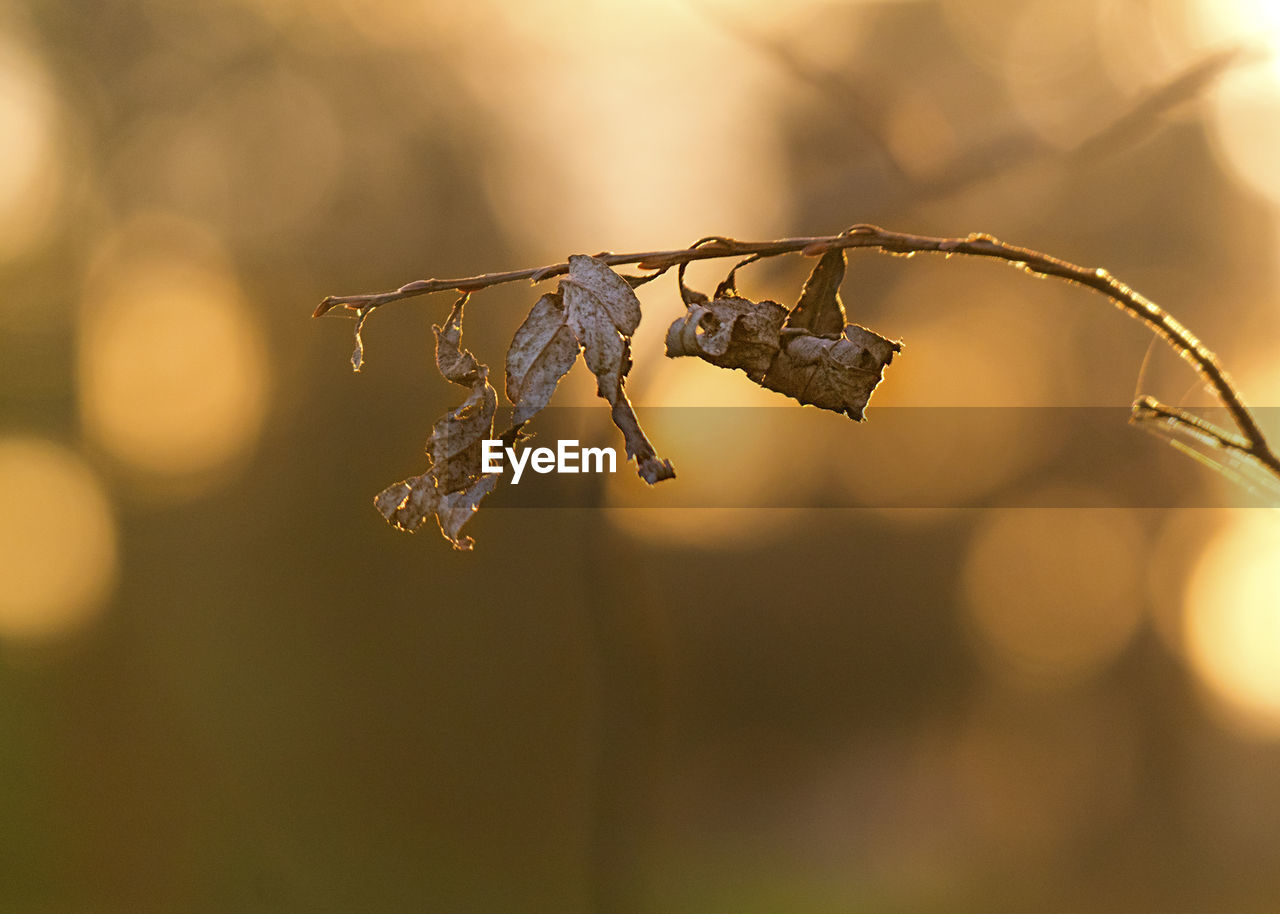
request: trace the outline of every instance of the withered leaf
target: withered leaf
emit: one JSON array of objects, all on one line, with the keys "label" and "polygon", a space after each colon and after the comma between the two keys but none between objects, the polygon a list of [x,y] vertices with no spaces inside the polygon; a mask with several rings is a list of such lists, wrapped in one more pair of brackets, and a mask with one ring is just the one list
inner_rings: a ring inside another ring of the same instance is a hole
[{"label": "withered leaf", "polygon": [[453,544],[454,548],[463,551],[470,551],[474,545],[474,538],[460,534],[460,530],[477,511],[480,501],[495,489],[500,479],[498,474],[486,474],[476,480],[465,490],[446,493],[440,496],[436,509],[436,513],[442,533]]},{"label": "withered leaf", "polygon": [[772,301],[754,302],[747,299],[734,297],[691,306],[686,316],[674,322],[667,331],[666,352],[668,357],[697,356],[720,367],[742,370],[757,383],[762,380],[781,346],[780,331],[787,314],[786,309]]},{"label": "withered leaf", "polygon": [[846,325],[841,339],[814,336],[806,332],[785,335],[782,346],[762,382],[763,386],[792,397],[800,402],[843,413],[861,422],[869,398],[883,376],[883,370],[902,346],[858,325]]},{"label": "withered leaf", "polygon": [[427,445],[427,452],[433,462],[432,473],[441,492],[451,492],[467,486],[480,472],[483,440],[493,437],[493,422],[497,404],[495,389],[487,382],[487,376],[481,376],[464,402],[437,420],[432,429]]},{"label": "withered leaf", "polygon": [[355,323],[354,334],[354,348],[350,361],[354,372],[360,372],[364,363],[364,347],[362,337],[362,331],[365,320],[375,309],[377,305],[368,305],[361,307],[350,304],[332,305],[327,298],[316,311],[313,316],[333,315],[339,317],[353,319]]},{"label": "withered leaf", "polygon": [[651,485],[675,476],[675,471],[669,460],[659,458],[650,442],[640,426],[633,407],[625,393],[624,380],[631,366],[630,351],[630,339],[624,342],[623,358],[618,364],[616,381],[612,385],[617,392],[617,397],[611,400],[611,417],[614,423],[623,433],[627,457],[636,461],[638,475]]},{"label": "withered leaf", "polygon": [[475,545],[471,538],[460,534],[461,528],[474,513],[483,497],[494,489],[499,477],[481,473],[481,451],[483,439],[493,438],[493,422],[496,409],[496,393],[488,380],[489,369],[461,346],[461,323],[467,296],[463,295],[456,303],[444,324],[435,328],[437,366],[445,378],[469,389],[466,401],[443,416],[434,425],[426,446],[428,467],[425,473],[389,486],[375,497],[375,507],[396,528],[406,532],[416,532],[429,517],[435,517],[444,536],[459,550],[469,550]]},{"label": "withered leaf", "polygon": [[557,292],[543,295],[517,330],[506,358],[506,395],[515,408],[511,422],[517,427],[524,424],[547,405],[559,381],[573,365],[581,348],[573,328],[569,326],[561,294]]},{"label": "withered leaf", "polygon": [[576,308],[580,313],[597,309],[606,314],[615,330],[622,335],[631,336],[641,321],[641,304],[627,281],[601,261],[588,255],[572,255],[568,261],[570,269],[562,284],[566,303],[571,315]]},{"label": "withered leaf", "polygon": [[438,499],[434,480],[428,472],[419,476],[411,477],[386,488],[375,497],[375,506],[393,527],[404,532],[415,532],[434,513]]},{"label": "withered leaf", "polygon": [[[572,272],[560,285],[569,324],[582,348],[585,361],[597,378],[599,394],[612,403],[618,395],[616,366],[621,363],[624,353],[624,335],[629,337],[638,321],[630,324],[626,308],[616,306],[624,320],[618,323],[595,289],[577,283]],[[635,299],[634,292],[619,278],[619,282],[628,295]],[[571,262],[592,259],[578,256],[570,258]]]},{"label": "withered leaf", "polygon": [[358,310],[355,315],[356,323],[354,334],[355,347],[351,359],[353,371],[360,372],[364,362],[364,350],[362,338],[362,330],[364,322],[373,309]]},{"label": "withered leaf", "polygon": [[487,376],[488,368],[480,363],[469,350],[461,349],[461,322],[465,305],[469,298],[469,294],[463,294],[455,303],[444,325],[432,327],[436,337],[436,359],[438,369],[447,380],[463,386],[474,387],[478,381]]},{"label": "withered leaf", "polygon": [[844,248],[826,250],[815,266],[803,287],[799,301],[788,317],[786,327],[792,329],[805,329],[816,336],[839,339],[847,323],[847,318],[839,294],[839,289],[844,277],[846,264]]},{"label": "withered leaf", "polygon": [[740,297],[719,298],[708,303],[687,302],[687,314],[670,325],[666,339],[667,357],[695,356],[720,367],[742,370],[757,383],[807,404],[839,412],[861,422],[869,398],[883,376],[883,370],[901,346],[857,325],[843,323],[833,332],[834,322],[845,318],[837,290],[844,271],[843,253],[836,251],[825,254],[809,277],[798,305],[789,312],[773,301],[754,302]]},{"label": "withered leaf", "polygon": [[567,321],[582,348],[585,361],[597,379],[597,393],[610,403],[613,421],[623,433],[628,457],[635,458],[639,475],[651,484],[675,475],[670,463],[659,458],[641,428],[625,392],[625,379],[631,367],[630,342],[641,316],[640,303],[630,284],[601,260],[585,255],[574,255],[569,258],[570,272],[560,284]]}]

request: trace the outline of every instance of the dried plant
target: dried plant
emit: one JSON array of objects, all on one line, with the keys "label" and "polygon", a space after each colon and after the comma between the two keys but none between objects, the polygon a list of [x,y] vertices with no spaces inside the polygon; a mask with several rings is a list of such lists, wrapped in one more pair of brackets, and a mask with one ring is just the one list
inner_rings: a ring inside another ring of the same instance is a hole
[{"label": "dried plant", "polygon": [[[1126,314],[1142,322],[1194,368],[1229,413],[1237,431],[1223,430],[1179,408],[1142,395],[1132,406],[1131,421],[1183,447],[1198,445],[1196,456],[1241,480],[1280,490],[1280,462],[1218,358],[1174,317],[1102,269],[1090,269],[979,233],[963,238],[924,237],[857,224],[837,235],[749,243],[713,235],[683,249],[619,254],[576,255],[550,266],[452,279],[418,280],[390,292],[326,297],[313,315],[338,314],[356,319],[353,368],[363,366],[362,324],[375,309],[395,301],[441,291],[462,293],[443,324],[435,328],[437,365],[444,378],[469,390],[465,401],[435,422],[426,445],[426,472],[391,485],[375,498],[376,507],[396,529],[413,532],[433,518],[455,549],[470,550],[474,541],[460,531],[501,477],[482,471],[482,443],[494,438],[497,397],[486,366],[460,344],[464,307],[472,293],[503,283],[561,278],[555,291],[542,295],[517,330],[506,356],[506,394],[514,409],[510,427],[496,436],[513,448],[524,438],[524,426],[548,404],[558,383],[582,354],[641,477],[651,485],[675,475],[671,462],[658,456],[626,395],[625,382],[632,364],[631,341],[642,315],[634,288],[677,267],[677,285],[686,312],[672,323],[665,338],[667,357],[698,357],[718,367],[742,370],[753,383],[861,422],[870,397],[902,344],[848,321],[839,295],[848,249],[865,248],[898,255],[932,252],[1002,260],[1036,277],[1054,277],[1101,292]],[[744,298],[736,290],[737,271],[748,264],[794,252],[818,258],[794,307]],[[689,262],[724,258],[739,259],[711,296],[688,288],[683,277]],[[646,275],[625,275],[612,268],[635,264]]]}]

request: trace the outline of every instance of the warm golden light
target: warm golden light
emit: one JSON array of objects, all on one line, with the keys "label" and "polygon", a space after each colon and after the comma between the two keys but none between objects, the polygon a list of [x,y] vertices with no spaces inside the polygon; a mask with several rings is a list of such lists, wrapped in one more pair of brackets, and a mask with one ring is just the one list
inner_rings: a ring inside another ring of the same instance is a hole
[{"label": "warm golden light", "polygon": [[1280,203],[1280,173],[1275,166],[1280,149],[1280,82],[1271,68],[1254,68],[1248,72],[1236,74],[1225,80],[1215,96],[1212,111],[1213,136],[1218,157],[1227,172],[1273,203]]},{"label": "warm golden light", "polygon": [[1003,51],[1005,88],[1024,123],[1043,140],[1059,148],[1068,149],[1078,144],[1083,136],[1097,127],[1100,109],[1105,112],[1114,92],[1109,75],[1101,64],[1101,52],[1096,40],[1098,23],[1095,5],[1086,2],[1068,3],[1040,0],[1037,3],[1017,3],[1017,18]]},{"label": "warm golden light", "polygon": [[[113,146],[107,165],[111,181],[133,200],[144,201],[216,228],[226,236],[247,237],[268,245],[323,218],[343,165],[345,142],[330,102],[302,75],[283,67],[225,80],[216,91],[180,113],[137,119]],[[181,51],[174,51],[176,61],[159,55],[150,64],[160,72],[181,66]]]},{"label": "warm golden light", "polygon": [[136,471],[160,481],[192,484],[244,454],[258,436],[266,406],[267,366],[264,342],[230,272],[208,239],[183,223],[161,220],[136,224],[108,245],[85,290],[80,357],[79,390],[87,430],[112,454]]},{"label": "warm golden light", "polygon": [[[761,93],[776,80],[771,64],[715,23],[715,14],[700,15],[679,5],[613,2],[510,4],[458,48],[461,76],[509,138],[489,144],[482,165],[486,188],[498,217],[514,232],[551,254],[606,243],[616,250],[649,246],[671,237],[695,239],[712,223],[720,231],[742,237],[765,236],[784,221],[790,198],[777,165],[784,151]],[[735,73],[733,88],[718,85],[729,70]]]},{"label": "warm golden light", "polygon": [[[895,286],[885,310],[889,316],[877,330],[903,340],[903,350],[885,371],[885,380],[870,402],[867,426],[850,435],[857,450],[856,459],[845,451],[832,453],[847,468],[856,461],[857,472],[842,472],[840,481],[858,502],[871,506],[905,504],[948,507],[972,504],[1053,451],[1057,443],[1042,430],[1028,435],[1025,412],[990,407],[1042,405],[1056,397],[1053,371],[1065,339],[1025,299],[1009,295],[1009,276],[952,262],[931,270],[924,262]],[[928,421],[909,411],[918,407],[934,407]],[[1003,357],[1005,343],[1018,346],[1018,358]],[[1038,295],[1053,296],[1048,287],[1032,290]],[[968,274],[957,280],[949,273]]]},{"label": "warm golden light", "polygon": [[1230,721],[1246,732],[1280,739],[1280,520],[1273,511],[1255,509],[1238,512],[1207,546],[1197,562],[1185,594],[1183,610],[1183,644],[1195,671],[1228,712]]},{"label": "warm golden light", "polygon": [[[769,507],[771,503],[797,497],[796,481],[809,479],[815,454],[788,447],[790,439],[782,435],[774,417],[791,429],[798,418],[787,409],[795,402],[758,386],[740,371],[722,369],[691,358],[662,361],[654,370],[651,383],[638,387],[637,404],[648,436],[677,465],[677,480],[651,488],[638,483],[630,467],[610,478],[607,489],[610,522],[638,537],[667,543],[682,542],[727,545],[789,528],[798,512]],[[808,409],[799,422],[849,421]],[[702,504],[740,507],[681,508],[696,485],[696,499]]]},{"label": "warm golden light", "polygon": [[885,141],[896,163],[908,174],[917,179],[931,178],[940,174],[958,153],[959,145],[955,131],[942,107],[929,92],[922,89],[910,93],[890,111],[886,130]]},{"label": "warm golden light", "polygon": [[1140,581],[1142,532],[1130,511],[1119,509],[1012,509],[985,513],[972,539],[963,572],[963,587],[971,629],[998,670],[1025,681],[1040,683],[1071,683],[1087,677],[1115,658],[1131,638],[1141,618],[1142,600]]},{"label": "warm golden light", "polygon": [[63,635],[81,627],[101,609],[116,574],[117,535],[112,509],[98,479],[79,457],[62,447],[40,438],[11,436],[0,438],[0,638],[31,640]]},{"label": "warm golden light", "polygon": [[24,253],[45,237],[52,223],[57,203],[62,163],[55,137],[55,120],[52,96],[44,70],[34,58],[6,36],[0,35],[0,135],[3,139],[3,152],[0,156],[0,262]]},{"label": "warm golden light", "polygon": [[1253,61],[1239,65],[1219,80],[1209,95],[1210,135],[1223,170],[1273,203],[1280,203],[1280,177],[1275,166],[1280,147],[1280,10],[1280,6],[1268,0],[1196,0],[1185,5],[1187,39],[1208,51],[1237,46],[1254,53]]},{"label": "warm golden light", "polygon": [[[1183,5],[1185,39],[1201,48],[1220,48],[1235,45],[1264,49],[1280,47],[1280,7],[1271,0],[1191,0]],[[1280,61],[1272,60],[1272,69],[1280,76]]]}]

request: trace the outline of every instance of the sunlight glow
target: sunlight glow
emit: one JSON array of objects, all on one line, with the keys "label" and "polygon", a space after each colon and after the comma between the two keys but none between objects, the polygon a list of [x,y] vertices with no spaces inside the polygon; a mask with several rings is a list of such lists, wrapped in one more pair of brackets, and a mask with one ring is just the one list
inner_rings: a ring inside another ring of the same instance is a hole
[{"label": "sunlight glow", "polygon": [[1193,668],[1228,713],[1229,723],[1246,733],[1280,740],[1280,520],[1272,511],[1254,510],[1242,511],[1208,544],[1196,565],[1185,594],[1183,609],[1183,640]]},{"label": "sunlight glow", "polygon": [[260,334],[230,272],[211,240],[187,224],[164,218],[137,222],[108,244],[84,291],[79,386],[86,428],[111,454],[139,473],[163,484],[195,485],[246,452],[258,435],[266,411],[267,360]]},{"label": "sunlight glow", "polygon": [[0,638],[35,640],[67,634],[83,626],[100,610],[116,576],[117,533],[111,506],[99,480],[78,456],[59,445],[40,438],[11,436],[0,438]]},{"label": "sunlight glow", "polygon": [[57,141],[53,96],[47,77],[37,60],[6,36],[0,34],[0,134],[5,145],[0,160],[0,262],[17,257],[31,249],[46,236],[52,224],[59,195],[63,163]]},{"label": "sunlight glow", "polygon": [[[742,238],[769,233],[784,220],[789,198],[780,174],[781,138],[771,124],[762,90],[777,78],[770,64],[700,16],[675,4],[614,3],[540,3],[507,7],[477,41],[459,43],[461,75],[484,108],[484,119],[512,138],[488,145],[484,167],[486,187],[497,215],[515,232],[551,252],[607,243],[615,250],[651,246],[674,237],[691,241],[711,226]],[[721,85],[725,71],[734,73],[733,84]]]},{"label": "sunlight glow", "polygon": [[[1048,328],[1045,319],[1008,292],[1010,277],[958,263],[916,266],[895,285],[882,309],[889,317],[875,330],[903,340],[903,351],[885,371],[885,380],[870,402],[867,427],[857,429],[857,472],[842,472],[840,480],[858,501],[870,506],[899,503],[950,506],[972,503],[1053,452],[1058,443],[1045,435],[1028,436],[1020,410],[986,409],[969,412],[966,407],[1041,405],[1056,398],[1054,368],[1067,341],[1062,333]],[[911,419],[912,407],[956,407],[936,414],[939,425]],[[1003,358],[1000,353],[1005,340],[1017,340],[1018,358]],[[877,434],[878,415],[888,428],[890,421],[899,432],[891,436]],[[1047,286],[1032,290],[1046,300],[1059,294]],[[849,467],[849,455],[838,454],[833,456]]]},{"label": "sunlight glow", "polygon": [[[343,164],[345,147],[342,130],[329,102],[303,75],[282,67],[225,79],[214,91],[195,97],[184,112],[136,119],[112,147],[108,165],[112,180],[135,206],[142,205],[168,210],[218,229],[225,237],[246,236],[262,247],[279,242],[281,237],[324,219]],[[159,76],[181,66],[181,51],[156,56],[149,62]]]},{"label": "sunlight glow", "polygon": [[1129,641],[1141,620],[1142,594],[1140,577],[1142,532],[1130,511],[1113,509],[1010,509],[985,514],[971,541],[963,573],[963,586],[972,630],[997,671],[1023,682],[1066,685],[1088,677],[1114,659]]},{"label": "sunlight glow", "polygon": [[1280,203],[1280,175],[1275,166],[1280,147],[1280,6],[1270,0],[1196,0],[1188,4],[1186,30],[1191,39],[1211,50],[1236,46],[1268,56],[1266,60],[1237,67],[1221,79],[1209,96],[1213,145],[1225,171],[1274,204]]},{"label": "sunlight glow", "polygon": [[[780,440],[779,426],[769,421],[775,416],[790,428],[797,418],[787,407],[795,402],[755,384],[741,372],[722,369],[691,358],[661,360],[650,383],[637,391],[638,408],[647,433],[662,454],[675,462],[679,480],[697,480],[697,499],[705,504],[747,505],[761,508],[707,507],[682,510],[689,493],[674,480],[651,488],[637,483],[632,465],[609,479],[606,490],[611,522],[638,537],[664,542],[736,544],[788,527],[792,512],[768,507],[773,500],[795,493],[795,480],[805,478],[805,464],[811,464],[812,456],[787,450],[790,439]],[[841,421],[837,416],[816,416],[808,409],[810,424],[826,419]]]}]

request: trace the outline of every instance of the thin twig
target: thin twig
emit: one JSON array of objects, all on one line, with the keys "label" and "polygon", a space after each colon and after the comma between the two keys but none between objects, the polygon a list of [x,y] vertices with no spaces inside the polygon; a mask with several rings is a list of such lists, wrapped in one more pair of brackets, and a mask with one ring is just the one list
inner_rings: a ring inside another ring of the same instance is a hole
[{"label": "thin twig", "polygon": [[[1217,440],[1223,447],[1250,455],[1280,478],[1280,458],[1273,452],[1233,382],[1212,351],[1176,319],[1153,302],[1099,268],[1086,268],[1034,250],[1004,243],[987,234],[972,234],[965,238],[931,237],[891,231],[860,223],[837,235],[791,238],[761,242],[746,242],[720,237],[690,248],[618,254],[606,252],[595,256],[610,266],[636,264],[642,269],[659,271],[694,261],[755,255],[766,257],[798,252],[813,256],[831,249],[872,248],[899,255],[932,252],[990,258],[1007,262],[1033,275],[1058,278],[1089,287],[1109,297],[1122,311],[1148,326],[1199,373],[1228,411],[1244,438],[1238,438],[1207,425],[1199,431]],[[454,290],[464,293],[521,280],[540,281],[569,273],[568,262],[543,267],[485,274],[463,278],[419,280],[383,293],[326,297],[312,315],[318,317],[339,306],[362,317],[375,308],[399,300],[435,292]],[[1149,401],[1141,400],[1134,408],[1149,408]]]}]

